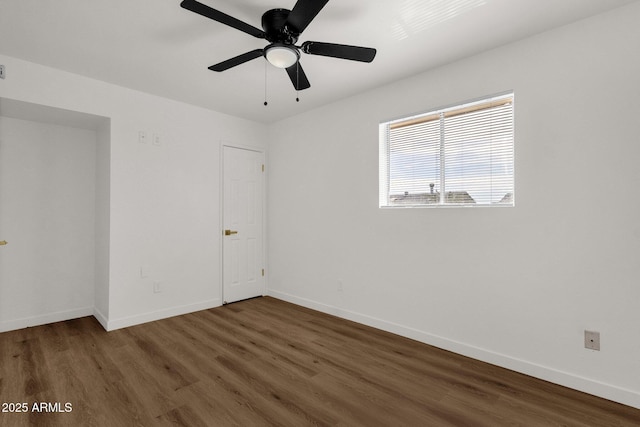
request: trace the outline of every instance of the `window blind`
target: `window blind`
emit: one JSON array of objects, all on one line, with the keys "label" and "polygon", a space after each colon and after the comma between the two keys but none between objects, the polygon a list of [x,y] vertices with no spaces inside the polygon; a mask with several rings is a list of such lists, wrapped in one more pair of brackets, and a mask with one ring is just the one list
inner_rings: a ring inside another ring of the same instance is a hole
[{"label": "window blind", "polygon": [[513,93],[503,95],[380,124],[380,206],[441,206],[514,205],[514,164]]}]

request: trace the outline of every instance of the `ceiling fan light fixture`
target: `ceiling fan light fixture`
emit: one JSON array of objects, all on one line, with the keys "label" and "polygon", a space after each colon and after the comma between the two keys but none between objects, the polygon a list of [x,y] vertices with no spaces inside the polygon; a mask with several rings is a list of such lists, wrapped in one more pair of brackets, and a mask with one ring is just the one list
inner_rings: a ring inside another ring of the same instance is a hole
[{"label": "ceiling fan light fixture", "polygon": [[[363,62],[371,62],[376,54],[376,49],[342,44],[305,41],[301,46],[296,46],[300,35],[330,0],[296,0],[295,4],[291,10],[281,8],[268,10],[262,16],[262,30],[195,0],[181,0],[180,7],[259,39],[264,39],[271,44],[263,48],[257,48],[208,67],[210,71],[220,72],[230,69],[262,56],[271,64],[278,68],[285,69],[296,91],[310,88],[310,83],[299,61],[301,53],[316,55]],[[488,0],[465,0],[470,1],[483,2]]]},{"label": "ceiling fan light fixture", "polygon": [[298,62],[300,55],[298,49],[293,46],[279,45],[272,45],[267,48],[265,54],[267,61],[275,67],[285,69],[290,67]]}]

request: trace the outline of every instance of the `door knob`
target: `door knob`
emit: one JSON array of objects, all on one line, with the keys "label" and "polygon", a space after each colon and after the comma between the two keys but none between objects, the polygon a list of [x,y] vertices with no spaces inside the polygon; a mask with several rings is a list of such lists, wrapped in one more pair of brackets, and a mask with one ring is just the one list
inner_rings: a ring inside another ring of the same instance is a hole
[{"label": "door knob", "polygon": [[238,231],[232,230],[228,230],[228,229],[224,231],[224,235],[226,235],[226,236],[238,234]]},{"label": "door knob", "polygon": [[0,246],[3,246],[8,244],[8,242],[4,240],[3,240],[1,241],[0,242]]}]

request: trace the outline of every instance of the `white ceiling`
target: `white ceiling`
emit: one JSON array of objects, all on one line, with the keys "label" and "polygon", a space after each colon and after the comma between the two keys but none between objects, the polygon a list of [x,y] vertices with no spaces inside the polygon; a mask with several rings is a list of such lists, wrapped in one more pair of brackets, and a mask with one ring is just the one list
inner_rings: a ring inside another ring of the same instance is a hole
[{"label": "white ceiling", "polygon": [[[178,7],[181,0],[0,0],[0,53],[252,120],[270,123],[470,55],[614,8],[636,0],[330,0],[300,37],[298,45],[308,40],[357,45],[377,48],[378,55],[371,64],[303,54],[301,61],[312,87],[300,92],[300,103],[295,102],[296,93],[285,71],[269,66],[260,58],[221,73],[209,71],[207,67],[245,52],[266,46],[267,42]],[[273,8],[292,9],[297,0],[199,0],[203,3],[259,28],[262,13]],[[268,107],[263,106],[265,98],[265,76]]]}]

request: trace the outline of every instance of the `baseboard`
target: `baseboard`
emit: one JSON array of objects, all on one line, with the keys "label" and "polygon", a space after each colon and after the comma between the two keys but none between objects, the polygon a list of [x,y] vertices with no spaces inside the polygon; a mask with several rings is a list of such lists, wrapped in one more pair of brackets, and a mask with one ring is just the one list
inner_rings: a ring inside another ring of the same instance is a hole
[{"label": "baseboard", "polygon": [[540,365],[459,342],[412,328],[318,302],[277,291],[269,290],[268,295],[275,298],[362,324],[412,339],[433,346],[534,377],[603,398],[636,408],[640,409],[640,393],[557,370],[553,368]]},{"label": "baseboard", "polygon": [[108,330],[108,317],[101,312],[98,308],[94,308],[93,315],[105,330]]},{"label": "baseboard", "polygon": [[0,332],[4,332],[52,323],[74,319],[94,315],[94,307],[84,307],[75,309],[43,314],[35,316],[3,321],[0,321]]},{"label": "baseboard", "polygon": [[107,331],[111,331],[140,324],[199,311],[217,307],[222,305],[222,300],[219,298],[214,299],[194,304],[173,307],[161,310],[139,314],[132,316],[123,317],[115,319],[104,319],[105,323],[98,319],[103,326]]}]

